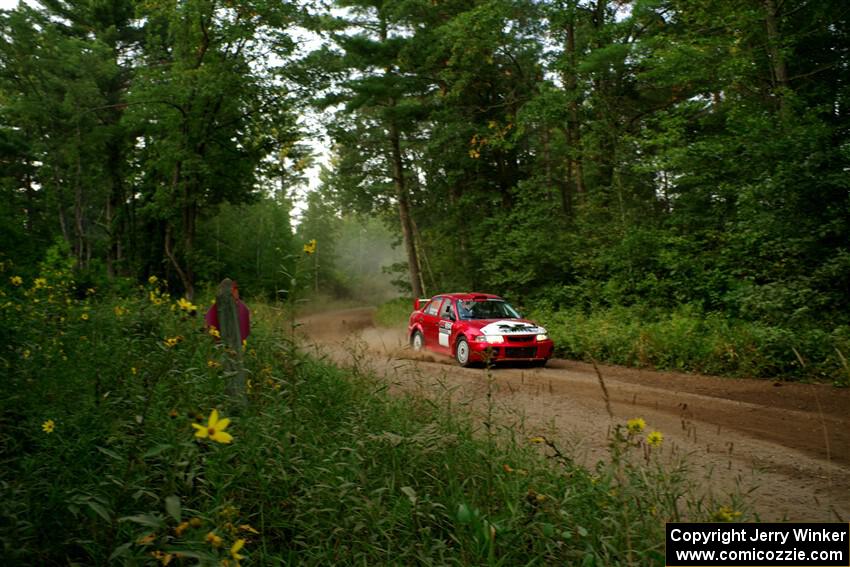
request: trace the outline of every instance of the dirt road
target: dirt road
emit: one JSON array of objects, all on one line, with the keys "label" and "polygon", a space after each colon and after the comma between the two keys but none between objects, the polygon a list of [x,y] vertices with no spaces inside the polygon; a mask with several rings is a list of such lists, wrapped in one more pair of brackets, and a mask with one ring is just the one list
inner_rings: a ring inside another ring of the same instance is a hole
[{"label": "dirt road", "polygon": [[363,308],[317,314],[303,318],[301,328],[317,350],[343,365],[358,362],[385,379],[397,391],[415,392],[430,396],[449,393],[454,401],[470,411],[482,411],[489,390],[496,405],[499,423],[529,435],[542,434],[568,448],[588,465],[605,456],[608,427],[634,417],[643,417],[650,428],[664,432],[664,450],[668,458],[686,452],[693,484],[705,496],[724,504],[731,493],[745,494],[751,509],[764,521],[850,521],[850,390],[828,386],[688,375],[600,365],[599,370],[608,393],[608,405],[595,369],[590,364],[554,359],[544,368],[496,368],[489,383],[485,370],[458,368],[451,359],[437,355],[417,355],[408,348],[404,329],[376,328],[372,323],[372,309]]}]

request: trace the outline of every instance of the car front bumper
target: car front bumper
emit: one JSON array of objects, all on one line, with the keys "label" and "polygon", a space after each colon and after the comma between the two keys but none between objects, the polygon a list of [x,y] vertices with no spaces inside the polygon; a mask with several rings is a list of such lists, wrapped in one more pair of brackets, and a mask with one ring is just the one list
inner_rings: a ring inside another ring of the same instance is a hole
[{"label": "car front bumper", "polygon": [[538,341],[514,342],[506,339],[503,343],[490,343],[474,341],[470,343],[470,358],[475,361],[484,362],[525,361],[542,361],[551,358],[554,348],[554,344],[552,340]]}]

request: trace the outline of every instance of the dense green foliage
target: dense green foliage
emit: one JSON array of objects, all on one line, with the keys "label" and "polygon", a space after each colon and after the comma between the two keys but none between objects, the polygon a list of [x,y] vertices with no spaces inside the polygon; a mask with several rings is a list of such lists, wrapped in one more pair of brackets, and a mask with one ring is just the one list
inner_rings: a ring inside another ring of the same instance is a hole
[{"label": "dense green foliage", "polygon": [[[278,298],[304,242],[319,240],[310,287],[318,293],[364,297],[364,253],[351,263],[356,216],[387,221],[401,247],[394,258],[381,240],[359,239],[378,249],[389,277],[407,281],[413,295],[468,288],[496,292],[539,312],[563,321],[628,313],[621,323],[655,325],[684,313],[717,329],[767,329],[753,347],[773,352],[757,374],[787,373],[794,360],[812,361],[817,374],[841,375],[850,306],[850,188],[848,184],[848,13],[837,0],[812,0],[798,5],[778,0],[721,1],[689,0],[452,0],[442,1],[338,0],[333,10],[319,3],[274,1],[96,2],[47,0],[0,13],[0,242],[3,256],[29,272],[57,241],[71,250],[79,278],[95,282],[120,276],[168,278],[173,291],[192,297],[196,288],[230,274],[250,292]],[[293,197],[313,162],[304,140],[315,121],[299,119],[311,104],[332,143],[319,191],[306,198],[298,235],[289,228]],[[300,44],[302,37],[321,37],[321,45]]]},{"label": "dense green foliage", "polygon": [[[684,313],[715,335],[739,347],[759,349],[765,363],[684,362],[673,366],[769,376],[788,372],[799,358],[815,361],[813,375],[846,376],[841,360],[850,310],[850,200],[847,103],[848,13],[835,0],[818,0],[797,5],[781,1],[719,2],[671,0],[539,2],[494,0],[479,2],[338,2],[355,8],[328,27],[342,78],[328,85],[329,99],[347,102],[335,115],[338,167],[326,193],[342,207],[389,212],[394,206],[392,185],[399,173],[389,140],[371,136],[389,113],[387,75],[404,77],[405,125],[399,132],[420,278],[428,292],[474,289],[497,292],[545,314],[568,310],[551,318],[568,326],[583,318],[615,318],[618,325],[656,325]],[[589,356],[579,340],[565,348],[573,356]],[[585,334],[587,326],[561,328],[560,332]],[[356,68],[354,87],[342,70]],[[739,341],[733,335],[744,333],[760,337]],[[610,357],[618,361],[635,360],[631,355]]]},{"label": "dense green foliage", "polygon": [[[663,443],[651,445],[648,431],[619,427],[612,438],[611,456],[591,470],[576,464],[545,440],[511,430],[499,433],[491,416],[483,427],[453,413],[449,394],[432,399],[388,397],[385,384],[354,368],[346,372],[300,355],[278,306],[254,305],[254,326],[243,360],[249,377],[246,407],[223,394],[228,354],[201,326],[192,306],[170,299],[161,281],[153,281],[120,297],[101,297],[101,290],[89,289],[78,299],[72,273],[58,257],[35,279],[20,277],[12,266],[2,266],[0,321],[4,381],[0,382],[0,487],[0,549],[6,565],[128,564],[237,565],[236,554],[256,565],[277,564],[518,564],[534,558],[542,562],[592,565],[663,564],[664,521],[675,519],[735,519],[737,501],[716,501],[691,493],[684,463],[668,459]],[[211,410],[231,423],[212,423]]]}]

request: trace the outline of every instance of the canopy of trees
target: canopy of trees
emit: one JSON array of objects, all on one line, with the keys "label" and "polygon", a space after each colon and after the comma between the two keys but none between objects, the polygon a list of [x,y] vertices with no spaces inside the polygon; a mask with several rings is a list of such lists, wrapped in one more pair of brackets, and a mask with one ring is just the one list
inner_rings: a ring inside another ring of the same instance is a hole
[{"label": "canopy of trees", "polygon": [[[263,0],[115,1],[44,0],[35,8],[24,5],[0,15],[0,240],[7,256],[19,262],[39,256],[58,238],[70,248],[80,268],[137,276],[167,272],[191,296],[196,282],[240,261],[273,288],[276,264],[293,247],[287,196],[305,166],[298,116],[308,99],[319,110],[333,144],[333,160],[310,207],[310,222],[322,232],[322,219],[352,213],[389,219],[402,244],[412,294],[450,289],[480,289],[557,306],[642,306],[663,309],[681,305],[779,324],[810,322],[847,324],[850,310],[850,177],[848,173],[848,6],[836,0],[543,0],[338,0],[333,8]],[[265,246],[239,252],[239,220],[246,209],[220,209],[249,202]],[[324,41],[307,56],[296,56],[294,26],[309,29]]]}]

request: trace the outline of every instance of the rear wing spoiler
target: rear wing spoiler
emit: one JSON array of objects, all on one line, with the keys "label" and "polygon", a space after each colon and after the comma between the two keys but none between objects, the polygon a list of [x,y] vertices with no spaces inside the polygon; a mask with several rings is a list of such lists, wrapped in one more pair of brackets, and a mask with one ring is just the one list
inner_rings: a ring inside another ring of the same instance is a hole
[{"label": "rear wing spoiler", "polygon": [[431,298],[414,298],[413,305],[414,303],[414,310],[420,310],[421,306],[427,303],[430,299]]}]

